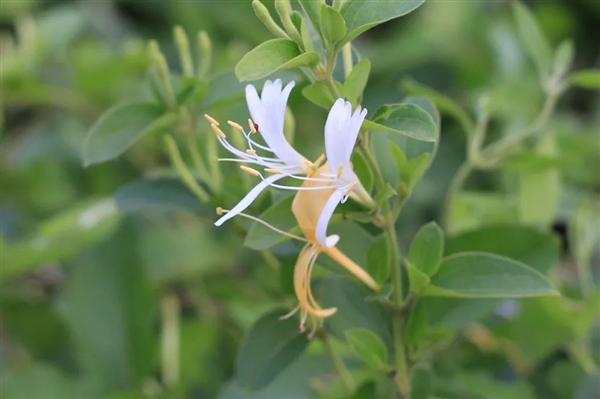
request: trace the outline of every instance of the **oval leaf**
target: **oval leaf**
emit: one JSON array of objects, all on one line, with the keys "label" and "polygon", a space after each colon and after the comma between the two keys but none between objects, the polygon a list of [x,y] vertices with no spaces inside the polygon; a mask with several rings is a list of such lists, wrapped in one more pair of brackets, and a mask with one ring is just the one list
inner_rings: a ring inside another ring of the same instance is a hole
[{"label": "oval leaf", "polygon": [[283,39],[273,39],[261,44],[246,54],[238,63],[235,68],[235,74],[240,81],[250,81],[259,79],[265,77],[274,72],[279,70],[305,66],[311,67],[316,65],[319,61],[320,57],[318,53],[314,51],[310,51],[302,54],[294,41]]},{"label": "oval leaf", "polygon": [[552,53],[550,45],[540,29],[534,17],[528,9],[522,4],[515,2],[513,6],[514,15],[516,20],[520,38],[526,50],[533,59],[539,72],[540,76],[544,77],[548,75],[552,66]]},{"label": "oval leaf", "polygon": [[444,234],[440,227],[434,222],[430,222],[420,228],[411,244],[408,257],[409,263],[428,275],[432,275],[436,272],[443,255],[444,245]]},{"label": "oval leaf", "polygon": [[266,386],[299,357],[307,347],[309,340],[303,335],[299,333],[297,321],[295,319],[279,320],[279,317],[288,312],[283,309],[276,309],[261,317],[251,328],[243,340],[237,361],[237,376],[241,387],[256,391]]},{"label": "oval leaf", "polygon": [[343,42],[348,42],[369,29],[377,25],[406,14],[412,11],[422,4],[425,0],[400,0],[392,1],[370,0],[347,0],[343,5],[341,9],[341,13],[345,21],[348,32]]},{"label": "oval leaf", "polygon": [[430,142],[435,142],[437,139],[437,126],[431,115],[420,107],[414,104],[394,104],[390,105],[385,105],[378,109],[373,118],[374,125],[370,124],[368,120],[363,123],[363,129],[382,130],[388,132],[401,134],[414,139]]},{"label": "oval leaf", "polygon": [[423,295],[434,296],[485,298],[530,297],[548,295],[557,295],[556,291],[544,275],[522,263],[506,257],[484,253],[471,252],[456,254],[443,259],[440,265],[439,270],[431,279],[431,285],[424,291]]},{"label": "oval leaf", "polygon": [[116,105],[105,112],[91,128],[84,143],[82,157],[85,166],[109,160],[121,155],[126,150],[143,134],[152,130],[160,130],[172,125],[177,121],[177,117],[172,114],[163,115],[163,108],[157,105],[148,103],[127,103]]},{"label": "oval leaf", "polygon": [[355,328],[345,331],[345,334],[349,344],[358,357],[366,363],[370,367],[374,369],[380,369],[384,367],[387,361],[387,350],[384,344],[378,336],[370,330],[362,328]]}]

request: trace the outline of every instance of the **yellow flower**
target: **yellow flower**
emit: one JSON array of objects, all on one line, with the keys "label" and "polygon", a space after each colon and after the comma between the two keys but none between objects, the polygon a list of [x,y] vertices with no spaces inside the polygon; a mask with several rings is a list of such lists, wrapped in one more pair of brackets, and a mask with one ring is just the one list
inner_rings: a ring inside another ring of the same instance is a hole
[{"label": "yellow flower", "polygon": [[[311,276],[314,265],[319,254],[324,253],[354,275],[372,289],[377,290],[379,286],[368,273],[334,246],[340,240],[338,235],[326,236],[327,225],[340,199],[347,193],[338,189],[332,188],[320,190],[302,190],[297,192],[292,205],[292,210],[303,233],[307,243],[300,253],[294,271],[294,288],[299,304],[297,308],[283,318],[289,317],[299,310],[301,314],[300,330],[304,332],[307,319],[311,318],[312,326],[311,337],[321,323],[322,319],[332,315],[337,311],[335,307],[324,309],[319,306],[312,293],[311,286]],[[303,188],[316,187],[327,184],[319,180],[321,171],[326,173],[330,170],[326,163],[320,170],[313,171],[309,177],[315,178],[303,182]],[[352,190],[352,186],[346,190]]]}]

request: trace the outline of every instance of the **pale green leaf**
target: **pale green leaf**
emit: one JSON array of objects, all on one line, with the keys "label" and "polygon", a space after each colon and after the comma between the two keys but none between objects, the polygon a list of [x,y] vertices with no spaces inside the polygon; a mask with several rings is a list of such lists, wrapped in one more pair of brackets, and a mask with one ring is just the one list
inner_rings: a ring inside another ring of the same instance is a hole
[{"label": "pale green leaf", "polygon": [[570,81],[573,85],[589,89],[600,89],[600,69],[590,69],[588,70],[581,70],[573,73],[569,78]]},{"label": "pale green leaf", "polygon": [[357,105],[358,101],[361,97],[366,86],[368,80],[371,67],[371,62],[367,59],[363,59],[354,66],[350,74],[346,79],[344,83],[344,92],[347,98],[353,105]]},{"label": "pale green leaf", "polygon": [[444,247],[444,234],[440,227],[434,222],[430,222],[420,228],[411,244],[408,256],[408,261],[415,267],[426,274],[431,276],[436,272],[443,255]]},{"label": "pale green leaf", "polygon": [[363,129],[377,130],[381,130],[392,133],[397,133],[421,141],[433,142],[437,140],[438,134],[438,129],[436,124],[431,115],[420,107],[414,104],[394,104],[390,105],[385,105],[379,108],[373,117],[373,121],[375,125],[366,120],[363,124]]},{"label": "pale green leaf", "polygon": [[542,78],[546,78],[550,72],[552,65],[552,53],[551,48],[546,38],[540,29],[534,17],[529,10],[529,9],[520,3],[516,2],[513,5],[514,18],[515,17],[520,38],[526,50],[533,59],[536,65],[538,72]]},{"label": "pale green leaf", "polygon": [[363,328],[353,328],[344,332],[350,346],[360,359],[364,361],[368,366],[374,369],[380,369],[384,367],[387,361],[387,350],[384,344],[378,336],[370,330]]},{"label": "pale green leaf", "polygon": [[325,44],[327,48],[334,45],[346,35],[346,28],[344,20],[338,11],[328,5],[322,4],[320,11],[320,31]]}]

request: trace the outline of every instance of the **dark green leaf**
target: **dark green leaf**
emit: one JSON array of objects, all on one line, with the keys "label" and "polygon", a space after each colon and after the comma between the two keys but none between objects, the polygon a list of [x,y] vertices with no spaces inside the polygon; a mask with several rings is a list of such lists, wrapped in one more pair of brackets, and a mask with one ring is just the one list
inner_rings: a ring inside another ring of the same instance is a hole
[{"label": "dark green leaf", "polygon": [[412,371],[411,386],[411,394],[410,399],[428,399],[430,394],[432,390],[432,375],[431,371],[422,367],[417,367]]},{"label": "dark green leaf", "polygon": [[581,70],[573,73],[569,78],[570,81],[573,85],[589,89],[600,89],[600,69],[590,69],[588,70]]},{"label": "dark green leaf", "polygon": [[347,27],[348,33],[343,42],[350,41],[362,33],[377,25],[406,14],[412,11],[422,4],[425,0],[408,0],[386,1],[384,2],[376,0],[346,0],[341,9],[341,13],[345,21]]},{"label": "dark green leaf", "polygon": [[389,251],[385,235],[379,235],[372,243],[368,250],[367,263],[367,270],[374,280],[380,283],[384,282],[390,274]]},{"label": "dark green leaf", "polygon": [[209,215],[216,215],[215,211],[200,204],[198,200],[181,181],[179,178],[165,176],[156,178],[140,180],[120,187],[115,194],[115,201],[118,208],[122,211],[127,212],[152,209],[175,211],[187,211],[200,212]]},{"label": "dark green leaf", "polygon": [[346,79],[344,83],[344,93],[349,101],[354,105],[358,105],[358,101],[361,97],[368,81],[371,65],[369,59],[363,59],[354,66],[350,74]]},{"label": "dark green leaf", "polygon": [[513,5],[514,18],[515,17],[520,38],[526,50],[533,59],[535,63],[539,73],[542,78],[546,78],[550,71],[552,64],[552,53],[550,45],[540,29],[534,17],[526,6],[516,2]]},{"label": "dark green leaf", "polygon": [[279,70],[295,68],[305,66],[311,67],[316,65],[320,61],[320,57],[318,53],[314,51],[301,53],[296,43],[293,41],[285,39],[273,39],[261,44],[246,54],[238,63],[235,68],[236,77],[241,81],[250,81],[259,79],[267,76]]},{"label": "dark green leaf", "polygon": [[523,263],[546,275],[557,262],[559,253],[559,243],[557,237],[530,227],[515,225],[507,225],[505,226],[493,226],[467,231],[455,236],[448,237],[446,241],[445,254],[450,255],[466,251],[487,252],[508,257]]},{"label": "dark green leaf", "polygon": [[111,390],[131,388],[141,383],[155,367],[154,311],[156,307],[145,273],[144,265],[137,256],[137,233],[133,228],[126,224],[124,229],[100,246],[86,253],[77,260],[62,300],[60,309],[66,320],[77,347],[82,369],[93,378],[101,392],[106,393]]},{"label": "dark green leaf", "polygon": [[148,103],[127,103],[116,105],[105,112],[90,129],[83,145],[82,157],[85,166],[109,160],[121,155],[126,150],[142,135],[148,133],[162,131],[174,125],[178,118],[173,114],[164,114],[162,107]]},{"label": "dark green leaf", "polygon": [[285,320],[278,319],[288,311],[279,308],[265,314],[253,325],[246,335],[242,343],[237,362],[237,377],[240,385],[250,390],[258,390],[264,388],[289,366],[296,361],[306,348],[309,342],[306,336],[299,333],[297,320],[293,318]]},{"label": "dark green leaf", "polygon": [[4,398],[19,399],[42,398],[50,398],[73,399],[82,398],[82,392],[78,392],[76,386],[76,380],[57,368],[42,364],[36,364],[28,367],[15,369],[9,368],[3,370],[2,383],[0,386],[0,395]]},{"label": "dark green leaf", "polygon": [[437,273],[432,277],[430,286],[425,290],[424,295],[437,296],[483,298],[516,297],[529,297],[559,294],[544,275],[522,263],[505,257],[491,254],[471,252],[469,253],[459,253],[443,259]]},{"label": "dark green leaf", "polygon": [[360,386],[351,398],[352,399],[372,399],[376,397],[376,389],[377,387],[375,382],[373,381],[367,381]]},{"label": "dark green leaf", "polygon": [[411,265],[415,266],[421,271],[430,276],[436,272],[443,255],[444,249],[444,234],[440,227],[435,222],[431,222],[421,227],[417,233],[411,244],[408,259]]},{"label": "dark green leaf", "polygon": [[374,125],[366,120],[363,124],[363,129],[380,130],[391,133],[398,133],[417,140],[432,142],[436,141],[438,136],[437,130],[437,126],[430,114],[418,106],[413,104],[395,104],[391,105],[385,105],[378,109],[373,118]]},{"label": "dark green leaf", "polygon": [[[283,231],[289,231],[295,227],[297,223],[291,211],[291,208],[294,197],[289,196],[273,205],[259,216],[260,219]],[[255,250],[260,250],[269,248],[276,244],[290,238],[271,229],[260,223],[254,222],[247,233],[244,245]]]},{"label": "dark green leaf", "polygon": [[369,194],[373,189],[373,173],[366,162],[363,156],[360,152],[357,151],[353,153],[352,159],[353,169],[356,174],[360,182],[366,190]]},{"label": "dark green leaf", "polygon": [[370,330],[362,328],[353,328],[344,332],[350,346],[359,358],[365,362],[370,367],[374,369],[381,369],[386,366],[387,358],[387,350],[384,344],[378,336]]}]

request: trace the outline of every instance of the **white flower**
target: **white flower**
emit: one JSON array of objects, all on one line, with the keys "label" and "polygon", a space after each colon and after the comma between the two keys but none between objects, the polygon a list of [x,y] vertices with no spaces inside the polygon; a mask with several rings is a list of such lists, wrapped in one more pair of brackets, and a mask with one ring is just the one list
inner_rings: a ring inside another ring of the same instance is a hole
[{"label": "white flower", "polygon": [[[325,147],[328,163],[321,168],[324,156],[313,163],[300,154],[286,141],[283,129],[287,100],[294,85],[293,80],[282,89],[281,79],[273,82],[266,81],[260,98],[253,84],[246,87],[246,100],[252,119],[248,120],[250,129],[247,133],[240,124],[228,121],[229,125],[241,131],[249,147],[243,151],[236,148],[228,142],[217,121],[206,115],[221,144],[237,158],[220,158],[221,161],[240,162],[261,167],[270,175],[266,177],[259,170],[243,165],[241,169],[253,175],[260,177],[261,181],[235,206],[230,210],[224,210],[225,214],[214,224],[218,226],[234,216],[241,214],[264,189],[270,186],[276,188],[300,191],[311,190],[326,190],[335,189],[331,203],[323,209],[324,215],[331,214],[340,201],[345,201],[349,193],[357,184],[358,180],[350,165],[350,159],[359,130],[367,111],[359,107],[352,113],[351,104],[339,98],[331,108],[325,127]],[[285,177],[306,182],[320,183],[315,185],[288,186],[275,183]],[[250,135],[258,131],[267,145],[255,142]],[[331,216],[326,218],[325,226]]]}]

